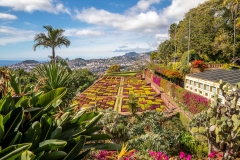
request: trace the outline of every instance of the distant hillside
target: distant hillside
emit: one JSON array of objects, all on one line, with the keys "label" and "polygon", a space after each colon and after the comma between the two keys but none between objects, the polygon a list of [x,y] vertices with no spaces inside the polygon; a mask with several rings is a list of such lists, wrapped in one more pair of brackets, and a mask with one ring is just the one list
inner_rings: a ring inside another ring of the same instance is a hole
[{"label": "distant hillside", "polygon": [[123,56],[132,57],[137,56],[139,54],[135,52],[130,52],[128,53],[127,53]]},{"label": "distant hillside", "polygon": [[[139,70],[139,67],[143,68],[142,65],[145,65],[147,59],[148,62],[150,57],[149,54],[151,52],[147,53],[142,53],[130,52],[121,56],[117,56],[110,58],[106,58],[92,59],[86,60],[82,58],[77,58],[72,60],[68,60],[67,62],[70,68],[73,69],[81,69],[86,68],[90,70],[91,72],[96,73],[105,73],[106,70],[112,65],[117,64],[121,65],[123,71],[126,70],[130,71],[133,70]],[[23,68],[28,71],[35,67],[35,66],[40,63],[37,61],[31,60],[27,60],[20,63],[13,65],[9,66],[8,68],[12,69],[16,69]]]},{"label": "distant hillside", "polygon": [[39,63],[38,61],[32,60],[26,60],[19,63],[26,64]]}]

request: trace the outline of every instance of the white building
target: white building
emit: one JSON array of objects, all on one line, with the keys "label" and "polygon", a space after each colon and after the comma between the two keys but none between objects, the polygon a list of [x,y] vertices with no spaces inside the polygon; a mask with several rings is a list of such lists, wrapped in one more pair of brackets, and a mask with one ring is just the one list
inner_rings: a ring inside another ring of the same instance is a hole
[{"label": "white building", "polygon": [[227,82],[234,86],[239,82],[240,82],[240,70],[232,70],[214,69],[216,70],[211,70],[198,73],[190,74],[186,75],[185,78],[185,85],[184,87],[185,89],[195,93],[203,96],[209,99],[213,99],[213,95],[216,93],[222,100],[222,103],[226,102],[225,101],[224,97],[223,97],[220,89],[219,88],[219,81],[222,80],[224,81],[222,82]]}]

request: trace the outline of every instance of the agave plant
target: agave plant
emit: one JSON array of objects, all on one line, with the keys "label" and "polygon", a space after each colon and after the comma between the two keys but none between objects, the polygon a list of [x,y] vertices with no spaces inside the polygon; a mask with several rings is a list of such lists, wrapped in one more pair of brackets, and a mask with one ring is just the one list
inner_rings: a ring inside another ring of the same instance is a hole
[{"label": "agave plant", "polygon": [[37,66],[34,70],[36,77],[38,77],[38,82],[40,82],[39,86],[40,86],[43,91],[48,91],[61,87],[65,87],[68,81],[71,74],[69,71],[69,68],[65,65],[61,63],[57,63],[56,61],[52,61],[51,63],[40,65]]}]

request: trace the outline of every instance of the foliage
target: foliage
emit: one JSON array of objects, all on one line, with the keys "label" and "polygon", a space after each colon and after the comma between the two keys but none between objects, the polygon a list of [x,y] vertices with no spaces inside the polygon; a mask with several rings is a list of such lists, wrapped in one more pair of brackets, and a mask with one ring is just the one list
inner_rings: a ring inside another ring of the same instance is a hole
[{"label": "foliage", "polygon": [[[191,113],[195,114],[200,112],[208,108],[209,108],[210,101],[206,98],[200,95],[198,95],[189,91],[188,91],[173,83],[172,83],[161,77],[154,75],[153,77],[156,82],[160,82],[156,80],[162,79],[161,80],[160,83],[160,87],[164,89],[165,93],[168,90],[171,97],[187,107],[187,108]],[[160,78],[155,78],[158,77]]]},{"label": "foliage", "polygon": [[223,105],[216,95],[213,102],[212,102],[211,106],[208,110],[201,113],[194,118],[190,124],[190,128],[192,132],[202,134],[208,138],[209,152],[210,154],[215,147],[218,150],[223,152],[223,159],[231,159],[235,158],[239,156],[240,149],[240,145],[239,140],[240,136],[239,132],[240,132],[239,126],[240,126],[239,116],[240,111],[237,107],[237,103],[239,98],[240,92],[240,86],[239,84],[233,88],[230,84],[224,83],[220,81],[220,88],[226,101]]},{"label": "foliage", "polygon": [[123,116],[114,111],[110,110],[105,110],[101,112],[103,112],[105,116],[99,121],[99,125],[104,125],[104,132],[113,136],[113,141],[119,143],[128,143],[130,149],[135,149],[142,155],[147,154],[147,151],[152,150],[160,152],[165,152],[171,155],[177,155],[181,150],[182,145],[179,138],[180,138],[182,134],[186,132],[184,127],[178,117],[174,117],[170,119],[166,117],[161,113],[152,111],[147,111],[140,115],[136,115],[135,117],[129,117]]},{"label": "foliage", "polygon": [[183,78],[182,74],[178,73],[180,72],[176,70],[175,71],[170,69],[164,68],[156,68],[155,70],[168,78],[172,80],[177,79],[182,79]]},{"label": "foliage", "polygon": [[45,64],[39,65],[35,68],[34,69],[34,73],[37,78],[38,83],[39,82],[38,86],[39,86],[41,90],[45,91],[49,91],[60,87],[65,87],[69,80],[70,74],[71,74],[68,69],[67,66],[60,64],[62,63],[56,63],[58,62],[54,61],[53,62]]},{"label": "foliage", "polygon": [[233,64],[224,64],[222,67],[222,69],[229,70],[236,69],[240,69],[240,66]]},{"label": "foliage", "polygon": [[129,108],[129,111],[133,114],[131,115],[135,115],[137,111],[138,103],[138,99],[132,92],[130,95],[129,93],[127,104]]},{"label": "foliage", "polygon": [[93,84],[97,77],[96,75],[95,75],[87,69],[76,69],[72,71],[66,83],[66,87],[68,90],[68,91],[65,97],[63,98],[68,102],[66,103],[70,103],[73,98],[79,93],[83,92],[85,90],[90,86]]},{"label": "foliage", "polygon": [[[110,143],[101,143],[105,140],[111,139],[111,135],[95,133],[104,127],[95,125],[103,115],[101,113],[91,112],[89,113],[84,110],[75,112],[71,106],[63,110],[58,112],[57,109],[61,103],[61,99],[67,92],[66,88],[57,88],[46,93],[40,92],[37,93],[32,91],[27,94],[11,95],[11,93],[7,93],[0,101],[0,157],[4,159],[9,159],[22,158],[27,156],[38,159],[56,159],[63,158],[67,159],[82,158],[88,154],[91,148],[100,149],[111,149],[115,150],[120,149],[121,146]],[[12,87],[15,91],[16,94],[20,91],[18,90],[19,82],[14,82],[15,78],[10,79]]]},{"label": "foliage", "polygon": [[109,73],[116,72],[120,72],[121,66],[117,64],[113,65],[111,65],[106,72]]},{"label": "foliage", "polygon": [[64,30],[62,29],[55,29],[51,26],[43,26],[47,31],[47,35],[44,33],[40,33],[35,35],[34,40],[34,42],[36,42],[33,47],[34,51],[35,51],[37,47],[42,46],[45,48],[49,48],[48,47],[52,48],[52,56],[49,57],[53,60],[55,60],[55,48],[57,47],[61,48],[61,46],[65,45],[66,47],[70,46],[70,41],[64,36],[63,35]]}]

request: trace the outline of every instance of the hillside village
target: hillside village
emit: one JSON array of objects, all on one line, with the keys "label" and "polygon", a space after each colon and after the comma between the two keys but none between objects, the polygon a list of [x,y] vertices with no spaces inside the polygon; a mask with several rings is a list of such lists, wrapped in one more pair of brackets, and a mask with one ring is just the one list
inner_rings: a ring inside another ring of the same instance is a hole
[{"label": "hillside village", "polygon": [[[81,58],[77,58],[72,60],[67,60],[67,62],[69,66],[72,70],[77,69],[83,69],[85,68],[96,74],[102,74],[106,72],[106,71],[111,65],[118,64],[121,66],[121,70],[124,71],[128,71],[139,70],[143,69],[150,60],[150,56],[149,56],[151,52],[146,53],[142,53],[130,52],[122,56],[118,56],[110,58],[100,59],[94,59],[86,60]],[[8,66],[9,69],[19,69],[21,68],[27,70],[25,71],[29,71],[32,69],[40,63],[36,61],[32,61],[28,60],[29,61],[24,61],[20,63],[13,65]]]}]

